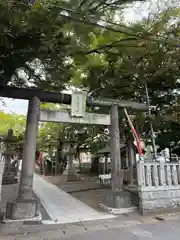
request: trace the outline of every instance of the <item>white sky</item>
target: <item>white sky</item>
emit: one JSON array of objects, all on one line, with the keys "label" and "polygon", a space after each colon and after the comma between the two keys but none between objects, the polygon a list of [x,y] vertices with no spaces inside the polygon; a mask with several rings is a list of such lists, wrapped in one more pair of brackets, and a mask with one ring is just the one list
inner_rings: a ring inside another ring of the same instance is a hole
[{"label": "white sky", "polygon": [[9,113],[14,113],[22,115],[26,115],[27,111],[28,103],[28,101],[22,100],[17,100],[19,99],[14,100],[14,99],[3,98],[3,102],[5,103],[5,107],[0,101],[0,110],[4,110],[4,112]]},{"label": "white sky", "polygon": [[[150,0],[149,3],[142,4],[138,2],[133,6],[134,9],[131,8],[131,7],[125,11],[124,16],[124,20],[127,22],[132,22],[143,19],[143,18],[147,18],[149,14],[149,12],[153,13],[157,8],[163,10],[161,9],[165,9],[170,6],[175,6],[179,5],[179,1],[173,0],[161,0],[163,1],[157,0]],[[3,100],[5,104],[5,107],[0,101],[0,110],[4,110],[7,113],[13,113],[26,115],[27,111],[28,103],[28,101],[20,100],[16,100],[4,98]]]}]

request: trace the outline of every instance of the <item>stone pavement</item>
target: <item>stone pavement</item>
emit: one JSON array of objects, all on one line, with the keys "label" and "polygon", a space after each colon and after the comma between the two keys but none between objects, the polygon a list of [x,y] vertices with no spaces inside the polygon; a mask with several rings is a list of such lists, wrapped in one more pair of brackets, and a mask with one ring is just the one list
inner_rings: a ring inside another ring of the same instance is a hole
[{"label": "stone pavement", "polygon": [[70,182],[66,182],[60,185],[59,184],[59,188],[68,193],[73,193],[83,191],[81,192],[91,190],[102,189],[102,185],[101,185],[99,180],[97,179],[88,179],[90,180],[85,180]]},{"label": "stone pavement", "polygon": [[90,207],[77,199],[73,197],[69,194],[63,191],[56,186],[48,182],[40,176],[36,174],[34,174],[34,178],[33,189],[35,193],[40,200],[44,208],[51,219],[51,221],[47,220],[43,222],[44,224],[61,223],[61,224],[66,223],[81,222],[85,221],[105,219],[114,218],[114,216],[106,213],[99,212]]},{"label": "stone pavement", "polygon": [[[163,220],[160,216],[158,220],[153,217],[147,217],[135,216],[129,219],[128,220],[128,216],[122,216],[118,218],[98,221],[84,222],[74,224],[56,225],[49,225],[49,229],[45,228],[45,225],[41,225],[46,229],[43,228],[35,233],[30,233],[32,226],[27,227],[25,231],[20,234],[18,234],[11,236],[4,236],[0,234],[0,240],[50,240],[58,240],[62,239],[67,240],[80,240],[78,239],[86,240],[97,239],[110,240],[108,239],[115,240],[123,239],[126,240],[168,240],[170,239],[175,240],[179,240],[180,232],[180,213],[179,215],[167,216],[163,217]],[[56,226],[56,228],[53,227]]]}]

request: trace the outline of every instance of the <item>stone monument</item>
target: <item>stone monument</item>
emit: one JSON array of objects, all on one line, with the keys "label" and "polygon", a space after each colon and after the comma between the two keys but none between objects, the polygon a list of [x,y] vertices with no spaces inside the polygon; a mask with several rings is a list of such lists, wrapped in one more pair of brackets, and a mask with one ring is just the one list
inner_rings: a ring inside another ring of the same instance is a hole
[{"label": "stone monument", "polygon": [[66,141],[66,146],[65,144],[66,149],[65,153],[67,157],[67,165],[66,169],[63,174],[66,175],[67,175],[67,181],[76,181],[80,178],[79,177],[74,166],[73,161],[74,155],[75,155],[73,143],[68,141],[67,143]]}]

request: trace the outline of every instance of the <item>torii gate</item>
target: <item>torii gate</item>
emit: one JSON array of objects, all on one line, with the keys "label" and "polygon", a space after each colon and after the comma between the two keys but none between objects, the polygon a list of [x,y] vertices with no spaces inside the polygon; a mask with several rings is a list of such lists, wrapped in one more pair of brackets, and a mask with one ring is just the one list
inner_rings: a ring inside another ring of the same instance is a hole
[{"label": "torii gate", "polygon": [[[12,212],[11,217],[13,219],[26,219],[35,217],[37,212],[37,203],[33,197],[32,191],[34,167],[36,147],[36,139],[38,128],[38,121],[49,121],[77,123],[91,124],[110,125],[110,140],[112,164],[112,192],[122,191],[121,157],[120,154],[120,143],[119,120],[118,108],[130,108],[134,110],[147,111],[148,107],[146,103],[139,103],[130,101],[107,99],[100,99],[86,98],[86,105],[90,106],[106,106],[110,108],[110,115],[84,113],[83,101],[79,99],[85,97],[81,94],[73,94],[71,100],[71,95],[60,93],[54,93],[31,89],[25,89],[6,87],[0,87],[0,96],[5,97],[29,100],[26,128],[25,137],[24,151],[22,165],[22,169],[20,181],[19,192],[17,200],[12,204],[11,208]],[[56,112],[44,110],[40,110],[40,101],[68,104],[72,104],[71,116],[68,112]],[[79,100],[79,108],[75,103]]]}]

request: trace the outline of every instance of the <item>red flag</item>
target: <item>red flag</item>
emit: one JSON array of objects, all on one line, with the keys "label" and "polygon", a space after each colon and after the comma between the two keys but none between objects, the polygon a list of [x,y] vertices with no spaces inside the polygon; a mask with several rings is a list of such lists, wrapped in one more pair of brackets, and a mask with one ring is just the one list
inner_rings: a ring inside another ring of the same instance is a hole
[{"label": "red flag", "polygon": [[43,153],[41,152],[39,154],[38,161],[39,167],[42,163],[42,159]]},{"label": "red flag", "polygon": [[140,139],[137,134],[132,122],[128,114],[126,109],[124,109],[125,114],[127,119],[130,126],[135,140],[137,145],[138,153],[139,157],[143,156],[142,155],[142,149]]}]

